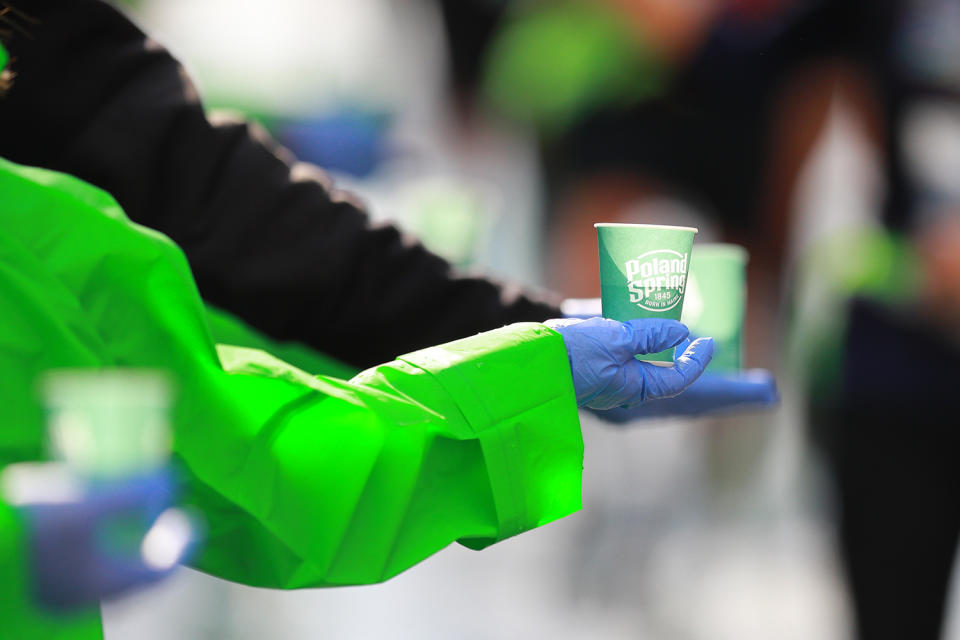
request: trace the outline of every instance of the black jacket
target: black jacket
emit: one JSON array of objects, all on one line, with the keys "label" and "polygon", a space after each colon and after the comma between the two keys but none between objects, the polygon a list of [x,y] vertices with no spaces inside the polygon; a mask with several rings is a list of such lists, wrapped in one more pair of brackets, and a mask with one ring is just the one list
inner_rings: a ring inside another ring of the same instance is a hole
[{"label": "black jacket", "polygon": [[[0,102],[0,157],[70,173],[111,192],[134,221],[165,233],[184,249],[204,299],[244,319],[250,325],[277,339],[299,341],[356,366],[369,366],[409,351],[514,322],[559,316],[559,309],[489,280],[455,274],[447,263],[390,225],[372,225],[357,205],[337,194],[319,168],[297,163],[256,128],[244,123],[212,122],[205,114],[194,87],[176,60],[109,5],[98,0],[26,0],[17,6],[37,21],[27,26],[30,38],[14,32],[7,41],[15,77],[12,88]],[[215,23],[197,28],[217,29]]]}]

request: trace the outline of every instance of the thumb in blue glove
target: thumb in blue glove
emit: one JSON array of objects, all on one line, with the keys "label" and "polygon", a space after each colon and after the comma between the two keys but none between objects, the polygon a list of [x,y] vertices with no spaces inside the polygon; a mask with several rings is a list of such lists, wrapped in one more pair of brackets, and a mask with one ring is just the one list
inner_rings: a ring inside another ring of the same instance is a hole
[{"label": "thumb in blue glove", "polygon": [[158,581],[170,573],[187,552],[190,541],[189,521],[183,516],[173,540],[168,533],[159,545],[165,558],[160,562],[148,552],[148,544],[161,521],[177,512],[166,509],[172,501],[172,479],[164,472],[99,487],[75,502],[28,504],[20,506],[26,522],[34,595],[40,605],[55,611],[66,611],[96,604],[99,600]]},{"label": "thumb in blue glove", "polygon": [[693,341],[670,368],[636,360],[634,355],[656,353],[680,344],[690,333],[681,322],[662,319],[632,320],[624,323],[602,318],[579,319],[567,318],[546,321],[546,325],[560,333],[567,349],[578,406],[604,410],[616,407],[634,407],[654,399],[671,397],[680,393],[702,374],[713,354],[713,339],[701,338]]}]

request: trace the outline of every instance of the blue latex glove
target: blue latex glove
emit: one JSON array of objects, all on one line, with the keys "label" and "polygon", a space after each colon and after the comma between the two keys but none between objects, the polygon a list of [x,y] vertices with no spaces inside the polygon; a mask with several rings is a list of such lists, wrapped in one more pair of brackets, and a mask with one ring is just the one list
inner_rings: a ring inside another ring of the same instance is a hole
[{"label": "blue latex glove", "polygon": [[548,321],[544,323],[561,334],[568,352],[578,406],[601,410],[617,407],[634,407],[654,399],[670,397],[680,393],[702,374],[713,354],[713,339],[701,338],[692,342],[671,367],[662,367],[634,359],[636,354],[655,353],[676,346],[687,338],[689,331],[682,323],[673,320],[653,319],[633,320],[623,323],[603,318],[579,319],[567,318]]},{"label": "blue latex glove", "polygon": [[175,549],[172,561],[160,568],[148,565],[141,553],[141,543],[154,521],[173,501],[172,479],[168,473],[140,477],[103,486],[72,502],[24,505],[20,507],[26,522],[34,595],[40,605],[50,610],[63,611],[94,605],[102,599],[157,581],[169,574],[186,553],[188,544]]},{"label": "blue latex glove", "polygon": [[625,423],[640,419],[679,416],[696,416],[717,415],[768,408],[779,404],[779,398],[775,380],[769,370],[755,369],[736,373],[718,374],[707,372],[699,378],[685,391],[677,396],[658,400],[630,409],[618,408],[595,413],[605,420],[615,423]]}]

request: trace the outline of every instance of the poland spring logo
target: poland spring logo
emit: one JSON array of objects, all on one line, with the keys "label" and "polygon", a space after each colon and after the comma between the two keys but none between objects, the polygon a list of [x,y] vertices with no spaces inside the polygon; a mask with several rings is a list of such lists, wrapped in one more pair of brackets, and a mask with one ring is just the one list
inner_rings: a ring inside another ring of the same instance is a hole
[{"label": "poland spring logo", "polygon": [[682,298],[686,281],[688,256],[672,250],[654,250],[643,254],[625,262],[625,270],[631,302],[637,304],[640,308],[655,312],[663,312],[674,308]]}]

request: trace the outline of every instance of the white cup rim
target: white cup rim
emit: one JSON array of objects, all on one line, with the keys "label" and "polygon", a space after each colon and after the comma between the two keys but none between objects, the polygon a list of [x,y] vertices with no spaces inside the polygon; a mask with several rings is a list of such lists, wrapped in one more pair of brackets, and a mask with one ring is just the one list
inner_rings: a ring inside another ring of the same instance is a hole
[{"label": "white cup rim", "polygon": [[598,229],[602,227],[621,227],[644,228],[668,229],[689,231],[695,234],[698,233],[698,228],[692,227],[654,224],[634,223],[595,223],[594,227]]}]

